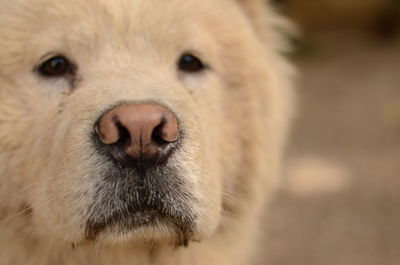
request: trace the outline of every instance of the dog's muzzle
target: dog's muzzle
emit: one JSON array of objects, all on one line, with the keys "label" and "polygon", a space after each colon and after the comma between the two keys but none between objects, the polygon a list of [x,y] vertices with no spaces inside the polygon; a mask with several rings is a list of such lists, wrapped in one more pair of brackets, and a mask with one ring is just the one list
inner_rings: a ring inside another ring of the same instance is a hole
[{"label": "dog's muzzle", "polygon": [[125,104],[113,108],[105,112],[94,125],[93,141],[102,169],[98,176],[94,176],[96,183],[92,188],[93,201],[88,210],[88,219],[86,225],[86,237],[92,239],[97,237],[106,230],[116,233],[125,233],[140,227],[156,227],[160,224],[169,226],[178,235],[190,238],[195,226],[196,215],[193,211],[193,205],[197,203],[191,192],[194,188],[185,177],[186,173],[182,171],[181,165],[184,161],[177,161],[174,157],[174,153],[180,151],[183,138],[178,117],[169,108],[156,104]]}]

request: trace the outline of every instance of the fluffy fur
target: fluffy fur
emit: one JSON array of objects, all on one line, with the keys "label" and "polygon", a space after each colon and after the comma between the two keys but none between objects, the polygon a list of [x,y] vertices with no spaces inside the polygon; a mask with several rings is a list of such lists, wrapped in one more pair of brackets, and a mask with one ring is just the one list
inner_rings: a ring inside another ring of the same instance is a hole
[{"label": "fluffy fur", "polygon": [[[293,71],[281,54],[288,47],[281,34],[286,22],[261,0],[77,0],[61,1],[39,0],[0,0],[0,185],[0,264],[48,265],[53,264],[141,264],[177,265],[182,264],[246,264],[257,245],[259,215],[278,185],[280,162],[291,113],[291,78]],[[103,185],[105,172],[110,170],[111,164],[96,151],[91,142],[94,123],[104,111],[121,102],[149,102],[158,102],[169,107],[177,114],[185,130],[185,141],[169,162],[173,173],[164,173],[179,183],[180,194],[191,195],[173,199],[176,210],[190,212],[194,222],[192,234],[185,239],[167,224],[161,223],[120,233],[110,228],[94,240],[85,236],[85,224],[90,216],[96,218],[99,194],[95,188]],[[38,74],[37,66],[54,54],[63,54],[78,66],[75,78],[46,78]],[[191,74],[178,71],[175,64],[183,52],[193,52],[210,67],[201,73]],[[190,244],[186,247],[177,247],[183,240]]]}]

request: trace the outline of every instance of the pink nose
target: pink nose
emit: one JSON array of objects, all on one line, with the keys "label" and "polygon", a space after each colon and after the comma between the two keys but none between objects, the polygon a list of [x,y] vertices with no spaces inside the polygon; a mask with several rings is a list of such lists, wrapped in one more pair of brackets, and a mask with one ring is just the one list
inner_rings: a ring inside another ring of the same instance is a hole
[{"label": "pink nose", "polygon": [[115,160],[126,165],[129,161],[144,161],[159,156],[166,147],[176,142],[179,138],[179,128],[178,119],[174,113],[167,108],[160,105],[152,104],[134,104],[130,105],[122,105],[114,108],[103,115],[98,123],[95,127],[96,132],[101,142],[105,145],[114,146],[112,154]]}]

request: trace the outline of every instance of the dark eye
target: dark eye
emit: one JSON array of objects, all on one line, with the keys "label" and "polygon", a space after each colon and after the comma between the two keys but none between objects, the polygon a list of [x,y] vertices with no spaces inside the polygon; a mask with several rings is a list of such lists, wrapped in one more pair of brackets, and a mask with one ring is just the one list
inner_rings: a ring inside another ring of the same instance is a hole
[{"label": "dark eye", "polygon": [[67,74],[71,71],[71,63],[65,57],[61,56],[54,56],[43,63],[39,66],[38,71],[41,75],[48,77],[61,77]]},{"label": "dark eye", "polygon": [[180,58],[178,64],[179,70],[186,72],[195,73],[193,72],[198,72],[204,69],[205,67],[203,63],[200,59],[195,56],[191,54],[183,54]]}]

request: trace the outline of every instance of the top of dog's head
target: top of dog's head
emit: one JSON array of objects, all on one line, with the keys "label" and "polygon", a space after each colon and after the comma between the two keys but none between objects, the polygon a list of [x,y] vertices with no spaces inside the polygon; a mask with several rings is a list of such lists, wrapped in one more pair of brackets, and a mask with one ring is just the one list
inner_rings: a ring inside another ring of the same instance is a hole
[{"label": "top of dog's head", "polygon": [[[5,216],[22,205],[31,212],[23,218],[32,225],[30,232],[39,238],[52,235],[70,242],[127,238],[131,240],[173,243],[185,243],[189,240],[199,240],[214,233],[221,224],[225,212],[233,209],[225,195],[239,197],[254,186],[259,168],[274,170],[285,128],[286,105],[283,100],[287,92],[285,63],[278,53],[273,21],[278,21],[262,7],[262,1],[208,0],[129,0],[74,0],[68,1],[30,0],[0,1],[0,152],[1,194],[13,194],[13,199],[0,201],[1,210]],[[267,19],[260,19],[257,7],[261,7]],[[266,23],[265,32],[260,33],[261,23]],[[271,177],[269,181],[270,187],[276,181]]]}]

